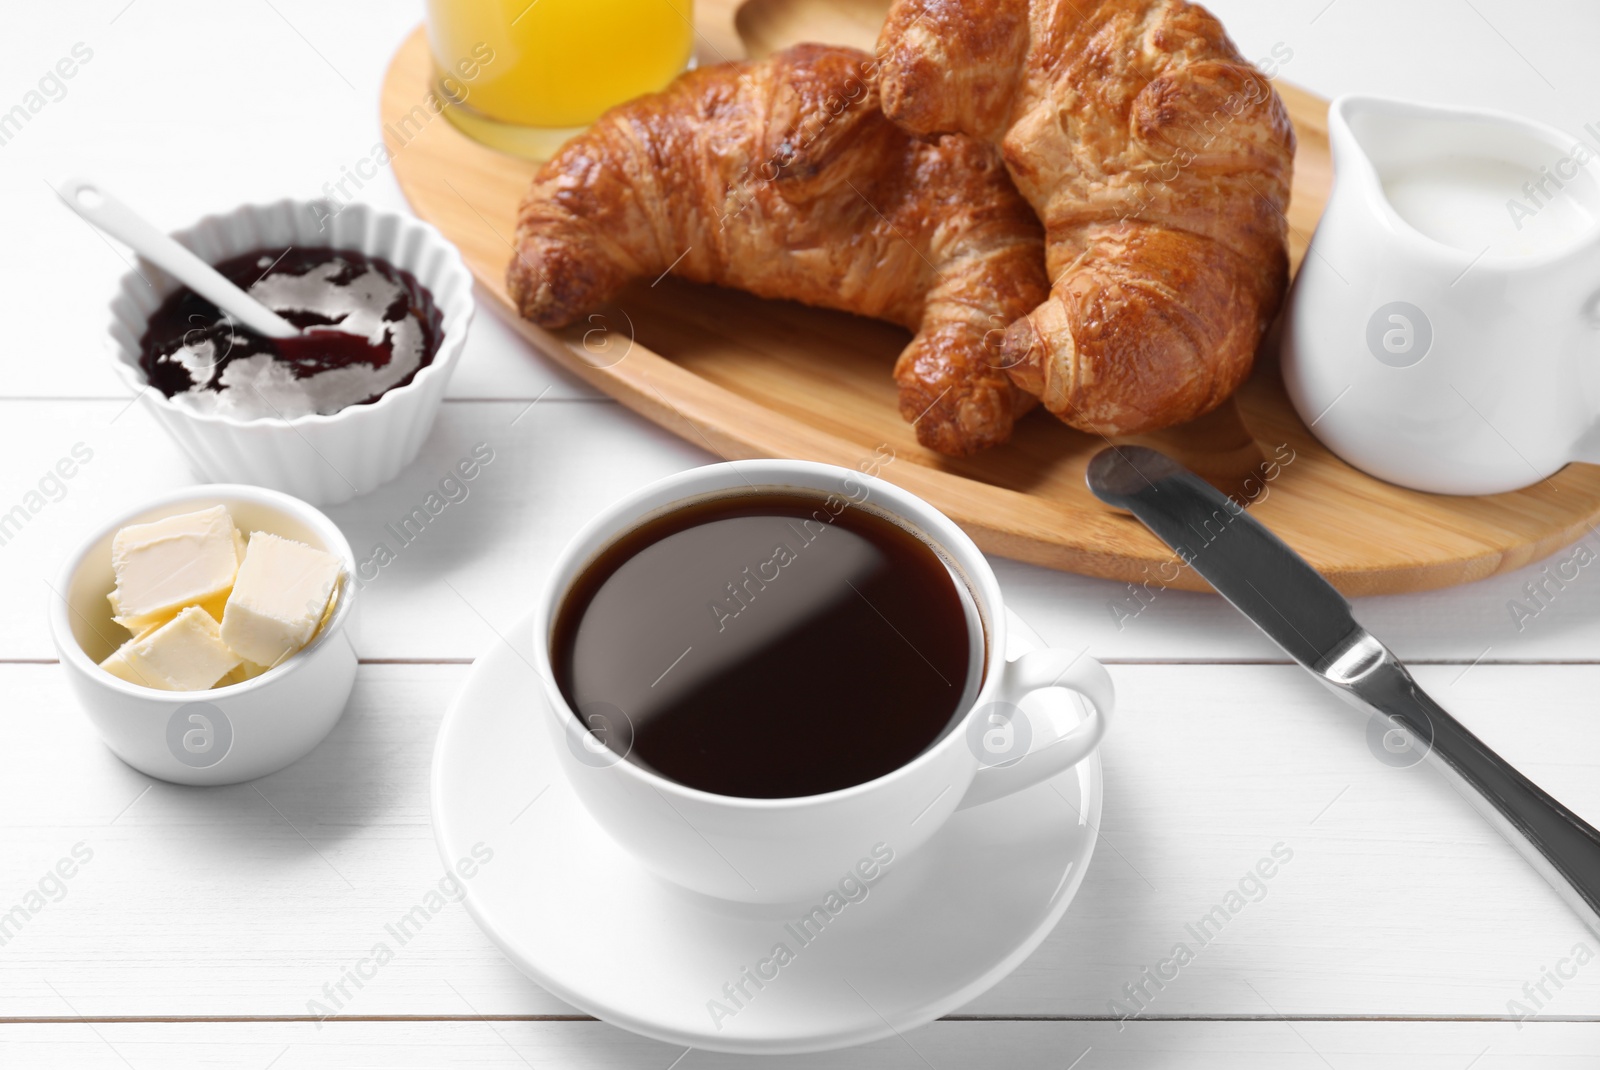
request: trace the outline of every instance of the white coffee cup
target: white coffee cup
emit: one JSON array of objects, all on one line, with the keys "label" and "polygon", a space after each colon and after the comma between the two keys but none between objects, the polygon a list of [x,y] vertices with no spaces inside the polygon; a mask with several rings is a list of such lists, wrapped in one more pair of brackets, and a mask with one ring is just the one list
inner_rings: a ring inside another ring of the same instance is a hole
[{"label": "white coffee cup", "polygon": [[[1102,665],[1082,652],[1044,648],[1006,662],[1006,619],[999,584],[981,552],[954,523],[926,502],[874,475],[826,464],[787,460],[749,460],[710,465],[660,480],[610,506],[577,534],[562,553],[537,601],[532,647],[547,699],[546,719],[570,784],[597,822],[644,865],[666,879],[720,899],[770,903],[798,901],[838,882],[879,844],[901,857],[926,842],[956,810],[1008,795],[1064,772],[1094,751],[1105,731],[1115,703],[1112,682]],[[691,502],[753,489],[813,493],[828,513],[850,508],[872,510],[918,535],[941,555],[981,626],[985,655],[975,698],[936,742],[914,759],[886,775],[842,790],[796,798],[745,798],[713,794],[676,783],[619,756],[600,740],[611,726],[583,724],[555,683],[550,659],[553,623],[571,584],[604,549],[638,525]],[[1094,711],[1063,735],[1028,721],[1017,705],[1026,694],[1049,686],[1073,690],[1088,699]],[[1012,741],[1012,749],[993,747],[995,739]]]},{"label": "white coffee cup", "polygon": [[1336,174],[1335,187],[1290,295],[1283,331],[1282,364],[1287,391],[1301,417],[1323,443],[1350,464],[1391,482],[1440,494],[1493,494],[1538,483],[1572,461],[1600,462],[1600,168],[1600,128],[1590,128],[1591,145],[1544,125],[1501,113],[1429,106],[1371,97],[1341,97],[1330,107],[1329,134]]}]

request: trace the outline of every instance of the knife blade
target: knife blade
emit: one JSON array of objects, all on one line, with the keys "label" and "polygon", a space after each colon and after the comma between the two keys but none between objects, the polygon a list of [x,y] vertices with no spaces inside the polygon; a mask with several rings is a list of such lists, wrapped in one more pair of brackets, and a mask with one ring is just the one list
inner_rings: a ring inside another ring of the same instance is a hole
[{"label": "knife blade", "polygon": [[1147,447],[1117,446],[1102,451],[1089,462],[1088,486],[1099,499],[1133,514],[1300,665],[1346,700],[1409,735],[1414,749],[1441,768],[1449,780],[1555,888],[1589,927],[1600,934],[1600,832],[1516,770],[1425,693],[1393,652],[1357,622],[1347,601],[1315,569],[1237,503],[1167,456]]}]

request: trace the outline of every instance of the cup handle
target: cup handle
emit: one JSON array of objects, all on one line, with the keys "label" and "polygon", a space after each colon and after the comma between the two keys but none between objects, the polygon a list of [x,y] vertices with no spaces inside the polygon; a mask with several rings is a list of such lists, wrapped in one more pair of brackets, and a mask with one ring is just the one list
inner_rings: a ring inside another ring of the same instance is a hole
[{"label": "cup handle", "polygon": [[[1073,690],[1088,700],[1093,709],[1089,717],[1058,738],[1028,747],[1022,755],[999,764],[983,764],[957,808],[962,809],[992,801],[1043,782],[1067,770],[1091,754],[1106,732],[1115,704],[1115,686],[1103,665],[1094,658],[1064,650],[1047,648],[1032,651],[1004,665],[996,696],[978,715],[982,719],[967,737],[984,762],[990,759],[980,743],[989,725],[999,727],[1013,717],[1027,718],[1018,708],[1026,694],[1053,686]],[[1013,727],[1010,738],[1017,738]]]}]

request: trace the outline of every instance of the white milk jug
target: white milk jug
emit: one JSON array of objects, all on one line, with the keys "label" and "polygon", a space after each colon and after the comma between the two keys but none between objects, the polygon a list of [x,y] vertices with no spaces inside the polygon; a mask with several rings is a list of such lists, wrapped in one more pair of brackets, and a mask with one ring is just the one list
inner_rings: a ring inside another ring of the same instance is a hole
[{"label": "white milk jug", "polygon": [[1535,484],[1574,460],[1600,463],[1600,182],[1591,161],[1600,155],[1600,129],[1591,124],[1583,141],[1541,124],[1498,113],[1428,106],[1350,95],[1334,101],[1328,121],[1336,184],[1290,295],[1281,353],[1286,386],[1298,413],[1324,444],[1349,463],[1387,481],[1442,494],[1491,494]]}]

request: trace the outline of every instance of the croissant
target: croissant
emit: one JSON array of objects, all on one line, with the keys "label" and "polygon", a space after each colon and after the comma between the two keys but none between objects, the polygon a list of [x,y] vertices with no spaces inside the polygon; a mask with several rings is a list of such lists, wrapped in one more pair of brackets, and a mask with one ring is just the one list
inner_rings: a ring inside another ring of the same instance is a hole
[{"label": "croissant", "polygon": [[563,327],[616,295],[629,280],[665,274],[889,320],[916,332],[895,365],[900,411],[925,446],[959,456],[1002,442],[1035,399],[1010,381],[999,357],[1004,328],[1046,296],[1042,230],[989,143],[956,134],[919,141],[888,121],[879,108],[872,56],[844,47],[799,45],[757,62],[718,65],[685,73],[664,91],[618,106],[566,145],[537,172],[520,209],[508,287],[522,316],[545,327]]},{"label": "croissant", "polygon": [[1014,381],[1067,423],[1098,434],[1139,433],[1177,424],[1214,409],[1242,383],[1287,285],[1286,215],[1296,138],[1285,108],[1266,78],[1245,62],[1213,15],[1185,0],[894,0],[879,40],[880,88],[885,114],[918,135],[959,130],[1001,145],[1007,168],[1045,226],[1051,296],[1006,330],[1002,355]]}]

